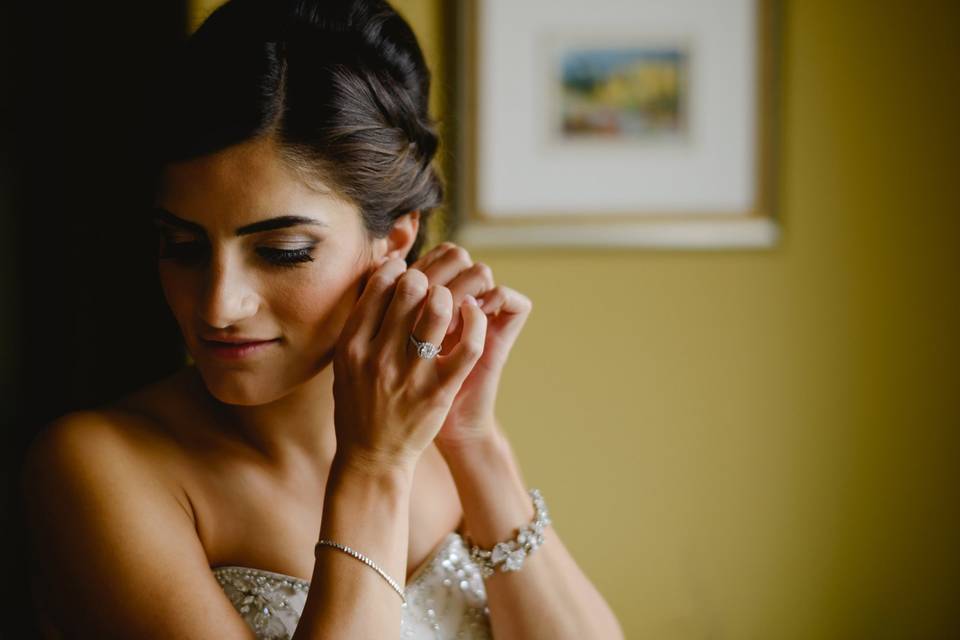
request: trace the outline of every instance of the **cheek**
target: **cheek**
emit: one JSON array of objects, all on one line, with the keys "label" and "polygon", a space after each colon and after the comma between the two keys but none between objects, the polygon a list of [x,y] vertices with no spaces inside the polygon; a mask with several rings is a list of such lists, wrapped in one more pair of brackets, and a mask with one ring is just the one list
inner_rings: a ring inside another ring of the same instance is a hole
[{"label": "cheek", "polygon": [[192,283],[181,271],[177,271],[161,264],[158,268],[158,272],[160,283],[165,299],[173,314],[179,321],[188,315],[193,304]]},{"label": "cheek", "polygon": [[358,294],[357,288],[360,275],[345,266],[338,269],[302,269],[303,273],[291,274],[271,280],[269,290],[271,310],[284,321],[304,326],[306,333],[313,335],[337,334],[355,304]]}]

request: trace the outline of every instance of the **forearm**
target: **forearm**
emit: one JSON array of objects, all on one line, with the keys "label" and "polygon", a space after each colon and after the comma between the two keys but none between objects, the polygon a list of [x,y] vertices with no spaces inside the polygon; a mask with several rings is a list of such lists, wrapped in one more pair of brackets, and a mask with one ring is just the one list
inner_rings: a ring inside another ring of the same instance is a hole
[{"label": "forearm", "polygon": [[[328,481],[319,537],[346,545],[368,557],[403,588],[408,548],[409,516],[413,469],[378,473],[342,468],[335,464]],[[311,585],[294,638],[299,639],[356,638],[396,638],[400,628],[402,599],[375,570],[343,551],[323,544],[318,549]]]},{"label": "forearm", "polygon": [[[548,638],[585,640],[594,639],[613,640],[624,636],[615,616],[601,595],[579,568],[565,547],[552,524],[544,530],[544,543],[527,556],[519,572],[502,572],[499,567],[485,582],[492,629],[497,640]],[[467,532],[476,544],[489,549],[497,542],[513,538],[518,528],[534,519],[534,509],[527,487],[507,440],[494,430],[492,438],[463,450],[443,451],[455,481],[463,507]]]}]

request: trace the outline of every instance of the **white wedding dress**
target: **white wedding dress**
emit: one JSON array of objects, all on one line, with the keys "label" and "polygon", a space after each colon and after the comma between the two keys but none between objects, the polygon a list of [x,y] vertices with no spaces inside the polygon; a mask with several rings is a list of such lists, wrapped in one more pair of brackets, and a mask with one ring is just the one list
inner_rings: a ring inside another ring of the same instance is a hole
[{"label": "white wedding dress", "polygon": [[[432,554],[414,571],[405,587],[406,604],[401,604],[402,612],[399,638],[422,640],[479,640],[492,638],[483,580],[478,566],[470,557],[466,543],[456,530],[447,535]],[[290,638],[293,634],[303,609],[310,583],[287,575],[255,568],[235,566],[220,566],[212,569],[217,580],[235,607],[260,639],[280,640]]]}]

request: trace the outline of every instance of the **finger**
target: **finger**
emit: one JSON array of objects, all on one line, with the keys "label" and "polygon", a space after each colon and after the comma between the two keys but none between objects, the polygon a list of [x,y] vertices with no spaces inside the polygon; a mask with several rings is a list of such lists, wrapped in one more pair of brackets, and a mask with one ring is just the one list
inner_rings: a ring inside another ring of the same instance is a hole
[{"label": "finger", "polygon": [[421,256],[410,266],[423,271],[431,265],[436,260],[449,250],[457,245],[448,241],[437,245]]},{"label": "finger", "polygon": [[479,305],[484,312],[488,315],[495,314],[504,311],[511,313],[517,313],[532,305],[530,299],[516,290],[504,285],[496,285],[480,297],[477,297]]},{"label": "finger", "polygon": [[526,296],[511,288],[503,286],[499,286],[495,288],[492,296],[484,300],[483,309],[485,313],[491,314],[526,315],[532,310],[532,301]]},{"label": "finger", "polygon": [[532,309],[532,301],[526,296],[509,287],[499,286],[488,294],[482,307],[489,321],[496,328],[497,340],[501,345],[511,346],[527,320]]},{"label": "finger", "polygon": [[[466,249],[460,246],[455,245],[430,263],[424,270],[431,283],[448,286],[450,282],[465,270],[473,266],[473,261]],[[459,304],[459,300],[455,297],[455,304]]]},{"label": "finger", "polygon": [[[461,272],[447,285],[452,294],[455,307],[468,295],[478,298],[486,294],[495,287],[492,270],[486,263],[478,262]],[[454,317],[446,333],[453,333],[459,326],[459,319]]]},{"label": "finger", "polygon": [[[441,285],[430,285],[421,313],[412,330],[412,334],[417,340],[430,342],[436,345],[440,345],[443,339],[445,328],[449,323],[453,310],[452,297],[448,288]],[[421,364],[426,364],[428,360],[419,357],[416,352],[417,348],[409,338],[407,342],[408,351],[414,359],[412,360],[413,368],[419,368]]]},{"label": "finger", "polygon": [[444,381],[452,381],[459,386],[482,355],[486,338],[487,318],[481,310],[470,301],[475,302],[473,298],[468,296],[459,307],[462,320],[462,328],[460,340],[447,356],[439,356],[438,371]]},{"label": "finger", "polygon": [[418,270],[408,268],[398,279],[379,331],[374,340],[377,350],[390,350],[400,358],[404,357],[409,341],[409,335],[428,291],[428,282],[424,273]]},{"label": "finger", "polygon": [[391,258],[385,255],[371,261],[367,269],[358,280],[357,298],[359,299],[367,285],[371,276],[383,265]]},{"label": "finger", "polygon": [[345,323],[341,336],[348,341],[356,340],[364,344],[368,344],[376,334],[383,320],[384,315],[391,298],[389,294],[395,285],[396,280],[406,271],[405,261],[399,258],[393,258],[373,267],[373,272],[367,279],[364,289]]}]

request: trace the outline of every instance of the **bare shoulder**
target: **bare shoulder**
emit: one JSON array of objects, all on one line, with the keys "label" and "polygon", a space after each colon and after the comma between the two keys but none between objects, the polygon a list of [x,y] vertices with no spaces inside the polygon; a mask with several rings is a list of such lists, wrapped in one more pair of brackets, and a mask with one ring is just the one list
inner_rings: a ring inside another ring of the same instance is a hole
[{"label": "bare shoulder", "polygon": [[[37,500],[51,499],[56,492],[69,491],[81,486],[89,490],[114,492],[137,491],[149,476],[156,473],[149,463],[127,424],[108,412],[91,410],[68,413],[55,420],[40,431],[27,449],[21,474],[21,488],[27,505],[35,504]],[[109,496],[95,493],[87,499],[105,499]]]},{"label": "bare shoulder", "polygon": [[[157,421],[117,403],[96,409],[76,411],[63,415],[44,427],[37,435],[27,449],[21,474],[21,487],[28,504],[42,495],[43,490],[52,491],[60,483],[89,482],[89,490],[107,490],[111,492],[151,490],[164,493],[173,498],[188,517],[194,518],[185,492],[179,487],[173,471],[180,456],[176,443]],[[123,399],[130,408],[141,404],[142,391]]]},{"label": "bare shoulder", "polygon": [[159,468],[150,430],[117,412],[95,410],[70,413],[47,425],[34,440],[26,453],[20,479],[31,549],[31,591],[41,619],[70,636],[125,637],[158,637],[215,635],[216,624],[228,630],[226,637],[247,637],[247,629],[212,577],[189,511]]},{"label": "bare shoulder", "polygon": [[58,418],[43,428],[32,441],[26,453],[24,473],[29,473],[38,466],[48,468],[53,463],[57,469],[61,463],[68,463],[75,472],[87,467],[120,466],[131,457],[137,455],[136,437],[133,432],[134,421],[126,420],[116,413],[105,410],[83,410],[69,413]]}]

